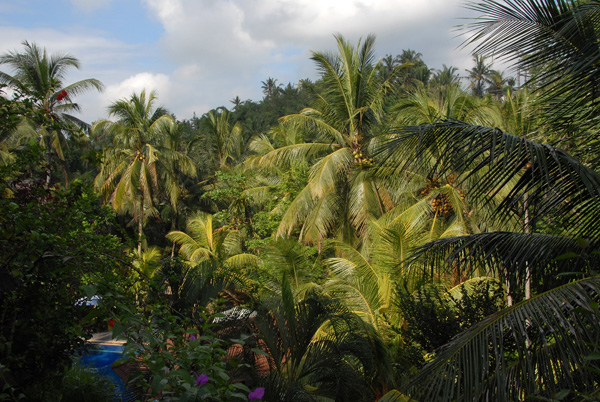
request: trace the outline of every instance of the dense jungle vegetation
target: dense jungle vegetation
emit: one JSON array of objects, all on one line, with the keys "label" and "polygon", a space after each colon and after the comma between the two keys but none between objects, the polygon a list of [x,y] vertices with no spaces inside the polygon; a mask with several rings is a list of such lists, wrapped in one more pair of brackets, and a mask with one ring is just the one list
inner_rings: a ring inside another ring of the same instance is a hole
[{"label": "dense jungle vegetation", "polygon": [[[200,116],[182,120],[172,115],[152,90],[113,101],[102,120],[87,124],[76,117],[78,94],[103,89],[98,79],[69,82],[69,72],[80,67],[76,56],[48,53],[40,45],[24,41],[22,48],[0,56],[0,303],[0,400],[71,400],[74,354],[93,333],[111,328],[115,337],[125,338],[129,384],[139,400],[394,401],[584,401],[600,399],[600,314],[599,310],[600,188],[600,71],[600,0],[481,0],[468,6],[481,16],[464,27],[475,47],[472,68],[464,72],[450,66],[432,70],[415,49],[377,59],[374,35],[353,44],[337,34],[337,51],[311,53],[320,79],[285,85],[270,77],[263,82],[264,98],[258,101],[235,99]],[[493,69],[492,56],[514,65],[510,73]],[[100,296],[99,306],[89,307],[80,300]]]}]

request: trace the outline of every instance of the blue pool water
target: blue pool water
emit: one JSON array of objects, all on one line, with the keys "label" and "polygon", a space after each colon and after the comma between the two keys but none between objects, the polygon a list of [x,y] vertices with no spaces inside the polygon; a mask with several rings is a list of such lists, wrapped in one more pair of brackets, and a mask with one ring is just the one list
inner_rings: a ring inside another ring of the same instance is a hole
[{"label": "blue pool water", "polygon": [[123,357],[124,346],[120,345],[98,344],[87,344],[84,349],[80,361],[83,366],[88,366],[99,374],[109,377],[115,386],[115,394],[118,399],[120,399],[124,392],[125,388],[124,384],[120,377],[112,370],[112,364],[117,360]]}]

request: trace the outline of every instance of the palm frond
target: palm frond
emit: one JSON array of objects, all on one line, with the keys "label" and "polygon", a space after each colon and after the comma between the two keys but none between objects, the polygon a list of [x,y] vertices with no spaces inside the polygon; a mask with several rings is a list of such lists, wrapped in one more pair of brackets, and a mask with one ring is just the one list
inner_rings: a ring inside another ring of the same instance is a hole
[{"label": "palm frond", "polygon": [[484,0],[468,4],[468,8],[480,14],[475,21],[462,27],[471,36],[467,43],[477,43],[474,52],[481,55],[492,55],[515,63],[525,71],[542,71],[532,79],[541,86],[544,101],[550,103],[552,112],[549,116],[555,121],[562,121],[563,125],[576,115],[581,114],[586,118],[593,118],[597,115],[598,77],[597,65],[600,60],[599,36],[600,4],[596,1],[550,0],[530,0],[501,2],[493,0]]},{"label": "palm frond", "polygon": [[529,275],[533,284],[543,291],[565,282],[568,274],[575,276],[588,275],[600,261],[597,253],[593,251],[597,249],[597,244],[579,241],[575,239],[534,233],[493,232],[446,238],[428,243],[416,249],[407,263],[421,263],[428,268],[422,273],[431,277],[439,273],[449,273],[455,270],[467,276],[482,274],[503,278],[515,284],[523,284]]},{"label": "palm frond", "polygon": [[585,370],[586,357],[592,354],[600,336],[599,318],[597,309],[600,284],[599,278],[588,278],[552,289],[490,316],[455,338],[441,350],[433,362],[428,365],[411,381],[409,395],[421,401],[461,401],[488,400],[492,401],[523,400],[534,395],[550,397],[563,389],[586,392],[596,387],[597,378],[593,372]]},{"label": "palm frond", "polygon": [[[408,127],[399,131],[399,135],[389,140],[380,151],[384,157],[384,165],[399,172],[405,169],[419,169],[427,171],[429,175],[440,176],[451,173],[464,174],[463,182],[479,173],[478,182],[470,189],[470,195],[483,198],[488,202],[508,185],[512,185],[507,196],[495,211],[505,218],[522,208],[526,197],[529,205],[531,224],[533,225],[551,215],[557,225],[565,228],[576,236],[588,237],[595,240],[600,239],[600,221],[594,217],[600,206],[600,176],[564,151],[546,144],[541,144],[491,128],[471,125],[456,121],[447,121],[423,126]],[[427,152],[438,155],[433,168],[428,167],[429,160],[417,156]]]},{"label": "palm frond", "polygon": [[318,198],[323,197],[325,193],[332,190],[340,180],[340,177],[344,177],[348,170],[352,161],[352,156],[349,148],[345,147],[334,151],[325,156],[312,166],[310,173],[309,184],[313,197]]}]

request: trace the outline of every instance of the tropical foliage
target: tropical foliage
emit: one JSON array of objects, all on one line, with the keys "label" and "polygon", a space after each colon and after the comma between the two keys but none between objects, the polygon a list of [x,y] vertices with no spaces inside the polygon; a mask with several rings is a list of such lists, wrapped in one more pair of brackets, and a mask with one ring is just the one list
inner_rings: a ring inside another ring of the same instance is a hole
[{"label": "tropical foliage", "polygon": [[[46,150],[46,167],[49,174],[53,167],[53,162],[60,163],[64,171],[64,182],[69,183],[65,163],[65,152],[68,147],[66,136],[77,136],[81,134],[81,130],[89,128],[88,124],[75,117],[72,113],[80,110],[80,106],[74,102],[75,97],[80,94],[92,90],[102,90],[103,86],[101,82],[95,79],[86,79],[67,85],[63,82],[70,67],[80,69],[80,64],[77,58],[68,54],[58,54],[48,55],[45,49],[41,49],[37,44],[24,41],[23,45],[25,49],[21,52],[11,52],[0,56],[0,65],[7,65],[14,71],[13,75],[0,71],[0,82],[30,101],[33,109],[31,113],[22,115],[28,118],[13,130],[13,137],[40,137],[40,143]],[[50,178],[48,173],[47,181],[49,184]]]},{"label": "tropical foliage", "polygon": [[[114,335],[126,338],[129,358],[118,370],[130,374],[128,386],[138,399],[196,400],[351,401],[598,400],[600,331],[598,262],[600,178],[597,127],[598,2],[569,0],[480,0],[467,5],[479,17],[462,28],[475,48],[470,68],[462,71],[448,64],[434,69],[425,63],[427,55],[408,48],[377,60],[374,35],[352,44],[336,34],[336,52],[312,52],[319,78],[286,85],[271,76],[260,83],[265,97],[257,102],[233,97],[231,110],[221,106],[182,122],[157,105],[158,93],[145,90],[111,103],[104,119],[89,126],[77,123],[75,94],[101,86],[95,79],[65,86],[69,68],[80,66],[72,55],[48,55],[41,47],[25,42],[25,51],[0,56],[13,75],[0,73],[1,90],[15,95],[0,99],[0,248],[0,399],[56,400],[84,392],[68,381],[71,358],[84,339],[110,322]],[[66,191],[52,170],[61,165],[72,180]],[[502,61],[515,65],[517,79],[496,68]],[[75,140],[76,127],[84,128],[86,142]],[[52,141],[69,146],[70,152],[61,154]],[[82,305],[94,295],[98,307]]]}]

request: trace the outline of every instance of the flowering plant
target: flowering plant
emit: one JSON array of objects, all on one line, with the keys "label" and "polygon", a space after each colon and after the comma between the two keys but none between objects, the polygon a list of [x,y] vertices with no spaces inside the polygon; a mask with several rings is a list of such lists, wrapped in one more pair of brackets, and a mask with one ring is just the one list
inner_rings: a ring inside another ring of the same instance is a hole
[{"label": "flowering plant", "polygon": [[[213,316],[203,311],[199,320],[194,320],[174,314],[170,309],[160,304],[152,305],[145,313],[136,312],[127,317],[122,317],[114,324],[113,337],[120,335],[127,339],[125,354],[142,369],[135,372],[129,382],[146,391],[144,398],[157,399],[164,401],[192,401],[196,400],[219,401],[243,401],[261,399],[259,388],[252,393],[244,383],[231,381],[229,369],[242,366],[235,360],[230,358],[226,351],[231,343],[218,338],[213,331]],[[235,339],[236,344],[244,341]]]}]

